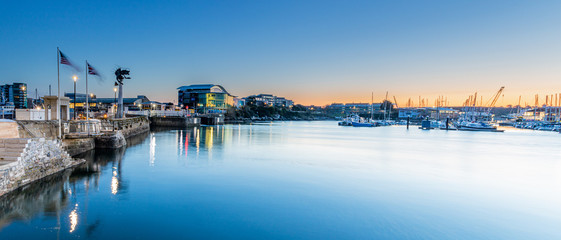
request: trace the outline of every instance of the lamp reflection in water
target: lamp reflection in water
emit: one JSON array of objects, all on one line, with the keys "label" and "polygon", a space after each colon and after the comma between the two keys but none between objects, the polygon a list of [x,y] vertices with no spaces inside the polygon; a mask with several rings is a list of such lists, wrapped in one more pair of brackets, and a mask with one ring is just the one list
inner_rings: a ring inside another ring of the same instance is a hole
[{"label": "lamp reflection in water", "polygon": [[188,154],[189,140],[190,130],[188,133],[187,131],[185,135],[184,148],[185,152],[185,156],[188,156]]},{"label": "lamp reflection in water", "polygon": [[196,142],[195,140],[196,149],[197,157],[199,153],[200,141],[200,129],[198,128],[194,128],[194,133],[196,136],[195,135]]},{"label": "lamp reflection in water", "polygon": [[150,140],[150,161],[149,165],[152,166],[154,166],[155,160],[155,155],[156,139],[154,133],[151,133]]},{"label": "lamp reflection in water", "polygon": [[213,137],[214,133],[214,128],[212,127],[207,127],[205,130],[205,144],[209,151],[210,152],[213,147],[213,143],[214,141]]},{"label": "lamp reflection in water", "polygon": [[78,217],[77,210],[78,204],[76,204],[74,210],[70,213],[69,217],[70,221],[70,228],[69,232],[72,233],[75,229],[78,223]]},{"label": "lamp reflection in water", "polygon": [[117,177],[117,172],[114,166],[112,181],[111,179],[111,192],[114,196],[115,195],[118,193],[119,181]]}]

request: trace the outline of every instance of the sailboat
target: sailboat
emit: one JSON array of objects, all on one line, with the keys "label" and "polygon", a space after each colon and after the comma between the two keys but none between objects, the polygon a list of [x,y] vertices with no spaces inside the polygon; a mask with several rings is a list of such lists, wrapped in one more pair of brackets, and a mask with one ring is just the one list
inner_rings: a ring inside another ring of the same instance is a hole
[{"label": "sailboat", "polygon": [[[472,103],[473,103],[471,109],[468,104],[466,104],[465,111],[465,117],[456,124],[457,130],[464,131],[476,131],[499,132],[504,132],[504,130],[498,130],[496,126],[492,125],[487,122],[481,120],[476,118],[478,114],[482,119],[484,115],[485,116],[490,117],[491,108],[493,107],[498,99],[504,88],[505,87],[501,87],[500,89],[490,101],[488,108],[486,111],[477,112],[476,102],[477,97],[477,93],[475,93]],[[471,114],[471,119],[468,118]]]},{"label": "sailboat", "polygon": [[366,121],[364,118],[360,118],[359,121],[354,121],[350,124],[354,127],[375,127],[379,126],[379,124],[373,121],[373,94],[372,92],[371,105],[371,113],[370,120]]}]

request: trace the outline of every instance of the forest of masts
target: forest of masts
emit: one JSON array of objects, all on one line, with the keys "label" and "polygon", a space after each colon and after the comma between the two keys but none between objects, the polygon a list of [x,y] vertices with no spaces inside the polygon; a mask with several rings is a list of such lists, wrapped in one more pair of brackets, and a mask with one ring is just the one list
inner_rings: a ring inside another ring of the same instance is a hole
[{"label": "forest of masts", "polygon": [[[522,96],[519,96],[518,101],[518,105],[514,107],[561,107],[561,93],[545,95],[545,100],[542,96],[542,100],[546,101],[540,103],[540,98],[539,94],[535,94],[534,99],[534,105],[529,105],[528,102],[524,102],[524,105],[521,105],[522,101]],[[418,102],[414,102],[411,97],[407,100],[405,107],[409,108],[414,107],[446,107],[450,106],[450,104],[447,97],[443,96],[440,96],[435,99],[433,103],[434,105],[431,104],[428,98],[423,98],[419,95]],[[500,96],[504,97],[504,95],[500,95],[503,90],[499,90],[495,95],[484,104],[483,96],[480,96],[478,100],[477,92],[474,94],[469,96],[462,104],[463,107],[494,107],[497,101]]]}]

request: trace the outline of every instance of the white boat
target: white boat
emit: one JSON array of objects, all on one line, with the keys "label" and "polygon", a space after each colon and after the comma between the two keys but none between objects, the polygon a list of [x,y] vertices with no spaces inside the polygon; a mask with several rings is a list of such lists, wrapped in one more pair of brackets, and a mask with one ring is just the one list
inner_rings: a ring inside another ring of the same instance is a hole
[{"label": "white boat", "polygon": [[338,123],[339,126],[352,126],[352,123],[355,122],[360,122],[362,118],[357,115],[350,115],[348,116]]},{"label": "white boat", "polygon": [[495,126],[489,124],[485,122],[477,121],[473,121],[469,122],[465,121],[461,122],[456,125],[457,129],[463,131],[478,131],[499,132],[504,132],[504,130],[500,130]]}]

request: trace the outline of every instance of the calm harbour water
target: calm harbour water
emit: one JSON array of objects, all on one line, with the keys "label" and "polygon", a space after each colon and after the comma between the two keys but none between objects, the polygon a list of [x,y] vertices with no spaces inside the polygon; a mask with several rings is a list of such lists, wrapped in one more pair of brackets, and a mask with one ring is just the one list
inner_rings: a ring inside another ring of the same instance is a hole
[{"label": "calm harbour water", "polygon": [[402,127],[358,128],[337,126],[337,122],[280,122],[268,124],[231,125],[173,130],[159,130],[134,138],[126,149],[89,152],[81,156],[89,160],[86,165],[45,179],[0,199],[0,239],[297,239],[561,239],[561,133],[509,129],[503,133],[467,132],[409,129]]}]

